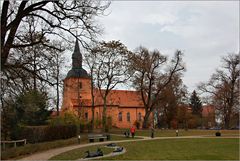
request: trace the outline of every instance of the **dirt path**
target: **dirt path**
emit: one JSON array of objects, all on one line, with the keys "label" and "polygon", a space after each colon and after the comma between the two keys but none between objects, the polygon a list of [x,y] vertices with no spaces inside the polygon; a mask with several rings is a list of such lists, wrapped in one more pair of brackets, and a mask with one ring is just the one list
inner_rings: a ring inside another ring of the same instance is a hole
[{"label": "dirt path", "polygon": [[[35,160],[40,160],[42,161],[47,160],[56,155],[60,154],[64,152],[78,148],[86,147],[96,145],[101,145],[110,143],[114,142],[115,143],[129,142],[142,141],[153,140],[170,139],[175,139],[192,138],[216,138],[216,137],[210,136],[206,136],[201,135],[203,136],[187,136],[169,137],[157,137],[153,138],[142,136],[137,136],[143,138],[141,139],[123,140],[115,141],[109,141],[101,142],[91,143],[76,145],[59,148],[47,150],[47,151],[36,153],[24,158],[20,159],[21,160],[32,160],[37,161]],[[230,137],[218,137],[219,138],[240,138],[237,136],[232,136]],[[122,134],[121,136],[123,136]]]}]

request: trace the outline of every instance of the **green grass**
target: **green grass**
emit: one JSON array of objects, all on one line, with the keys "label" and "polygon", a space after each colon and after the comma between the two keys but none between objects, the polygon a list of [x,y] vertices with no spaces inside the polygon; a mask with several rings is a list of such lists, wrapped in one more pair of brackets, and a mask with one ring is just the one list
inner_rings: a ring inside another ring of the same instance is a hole
[{"label": "green grass", "polygon": [[[239,160],[239,140],[236,138],[228,138],[230,139],[222,138],[197,138],[199,139],[193,138],[195,139],[177,139],[155,140],[134,142],[118,143],[119,146],[123,146],[127,151],[126,153],[118,156],[105,158],[101,158],[101,160]],[[94,151],[98,148],[94,146],[89,146],[91,147],[86,147],[73,150],[55,156],[50,160],[75,160],[81,158],[85,156],[84,152],[88,150]],[[112,153],[112,149],[107,149],[102,146],[97,146],[104,150],[104,154]]]},{"label": "green grass", "polygon": [[202,138],[200,139],[180,139],[158,140],[146,141],[127,143],[121,143],[120,145],[126,148],[128,150],[125,154],[110,158],[102,158],[109,160],[133,160],[131,159],[138,160],[176,160],[239,160],[239,139],[210,138],[212,139],[206,138]]},{"label": "green grass", "polygon": [[[180,131],[179,129],[179,136],[189,136],[204,135],[208,135],[215,136],[215,132],[216,134],[217,130],[196,130],[190,129],[186,131],[181,129]],[[155,133],[154,133],[156,137],[172,137],[176,136],[176,130],[155,130]],[[222,135],[223,136],[238,135],[239,137],[239,130],[220,130],[220,131]],[[136,130],[136,136],[149,136],[151,135],[151,131],[149,130]],[[110,132],[112,133],[119,134],[123,134],[126,129],[112,129]]]},{"label": "green grass", "polygon": [[[2,160],[11,159],[18,159],[34,153],[39,152],[45,151],[51,149],[63,147],[71,145],[77,145],[78,143],[78,142],[77,138],[70,138],[72,139],[61,140],[46,142],[34,144],[29,144],[15,148],[11,148],[4,150],[6,151],[1,151],[1,158]],[[88,143],[87,134],[82,134],[80,144],[84,144]],[[111,139],[112,140],[120,140],[133,139],[131,138],[126,138],[122,136],[113,136],[112,134]]]},{"label": "green grass", "polygon": [[[40,152],[55,148],[63,147],[71,145],[78,144],[77,140],[76,138],[72,138],[70,139],[53,141],[34,144],[28,144],[25,146],[23,146],[15,148],[11,148],[4,151],[1,151],[1,158],[2,160],[11,159],[18,159],[37,152]],[[214,130],[190,130],[186,131],[182,130],[179,130],[179,136],[203,135],[210,135],[214,136],[216,131]],[[155,132],[155,136],[158,137],[171,136],[175,136],[175,130],[156,130]],[[237,135],[239,136],[239,131],[237,130],[221,130],[222,136]],[[137,130],[136,136],[150,136],[150,130]],[[111,140],[120,140],[133,139],[131,138],[126,138],[124,137],[111,135]],[[81,137],[81,144],[85,144],[88,143],[87,136],[87,134],[82,134]],[[122,133],[126,130],[118,129],[113,129],[109,132],[111,133],[120,134],[124,134]]]},{"label": "green grass", "polygon": [[114,150],[110,148],[107,148],[101,145],[102,146],[92,146],[85,148],[81,148],[72,150],[50,158],[50,160],[76,160],[82,158],[84,158],[86,155],[85,151],[86,152],[88,149],[90,152],[94,152],[98,149],[96,148],[100,148],[103,152],[104,155],[111,153]]}]

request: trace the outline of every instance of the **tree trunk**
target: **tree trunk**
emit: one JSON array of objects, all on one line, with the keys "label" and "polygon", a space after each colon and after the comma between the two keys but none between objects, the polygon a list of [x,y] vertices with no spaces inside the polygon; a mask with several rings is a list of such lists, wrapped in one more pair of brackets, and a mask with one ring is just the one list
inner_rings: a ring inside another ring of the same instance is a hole
[{"label": "tree trunk", "polygon": [[92,107],[91,111],[92,109],[92,113],[91,126],[91,130],[95,129],[94,128],[94,103],[92,101]]},{"label": "tree trunk", "polygon": [[227,115],[224,120],[224,127],[225,129],[229,129],[230,119],[231,118]]},{"label": "tree trunk", "polygon": [[143,123],[142,127],[143,126],[142,128],[144,129],[148,128],[148,123],[149,117],[151,112],[146,110],[145,111],[146,113],[145,114]]},{"label": "tree trunk", "polygon": [[57,99],[56,106],[57,112],[57,116],[59,116],[59,76],[57,79]]},{"label": "tree trunk", "polygon": [[105,130],[106,132],[106,108],[107,104],[106,106],[107,102],[107,98],[108,97],[104,96],[104,103],[102,117],[102,122],[103,128],[102,126],[104,132]]},{"label": "tree trunk", "polygon": [[60,67],[58,55],[57,53],[57,78],[56,76],[57,80],[57,85],[56,83],[57,87],[57,99],[56,106],[57,112],[57,116],[59,116],[59,65]]},{"label": "tree trunk", "polygon": [[171,129],[171,120],[167,120],[168,129]]},{"label": "tree trunk", "polygon": [[91,90],[92,104],[92,108],[91,106],[92,110],[91,108],[92,112],[92,116],[91,125],[92,131],[94,128],[94,106],[95,104],[94,99],[94,95],[93,91],[94,93],[93,79],[91,76]]},{"label": "tree trunk", "polygon": [[37,68],[36,65],[37,67],[36,62],[36,52],[34,48],[32,48],[34,56],[34,59],[33,57],[34,60],[33,61],[34,65],[33,63],[34,69],[34,73],[33,78],[34,84],[34,88],[35,92],[37,89],[36,76],[36,72]]}]

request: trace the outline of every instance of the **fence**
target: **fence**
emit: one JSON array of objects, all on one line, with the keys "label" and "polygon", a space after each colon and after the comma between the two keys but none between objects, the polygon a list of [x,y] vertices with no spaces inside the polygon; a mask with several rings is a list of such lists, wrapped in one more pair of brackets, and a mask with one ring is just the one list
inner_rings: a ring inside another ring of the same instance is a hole
[{"label": "fence", "polygon": [[13,144],[15,149],[17,147],[17,143],[23,142],[25,146],[26,144],[26,139],[24,139],[22,140],[8,141],[1,141],[3,151],[4,150],[6,149],[6,144]]}]

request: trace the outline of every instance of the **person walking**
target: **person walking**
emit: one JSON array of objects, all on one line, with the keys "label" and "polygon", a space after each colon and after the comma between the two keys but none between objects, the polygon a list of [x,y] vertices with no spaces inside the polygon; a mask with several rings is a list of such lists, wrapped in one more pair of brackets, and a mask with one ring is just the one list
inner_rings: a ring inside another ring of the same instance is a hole
[{"label": "person walking", "polygon": [[180,135],[179,134],[178,128],[176,131],[176,136]]},{"label": "person walking", "polygon": [[151,138],[154,138],[154,127],[152,127],[151,130]]},{"label": "person walking", "polygon": [[136,130],[134,126],[132,126],[130,130],[132,137],[133,138],[134,138],[135,132]]}]

